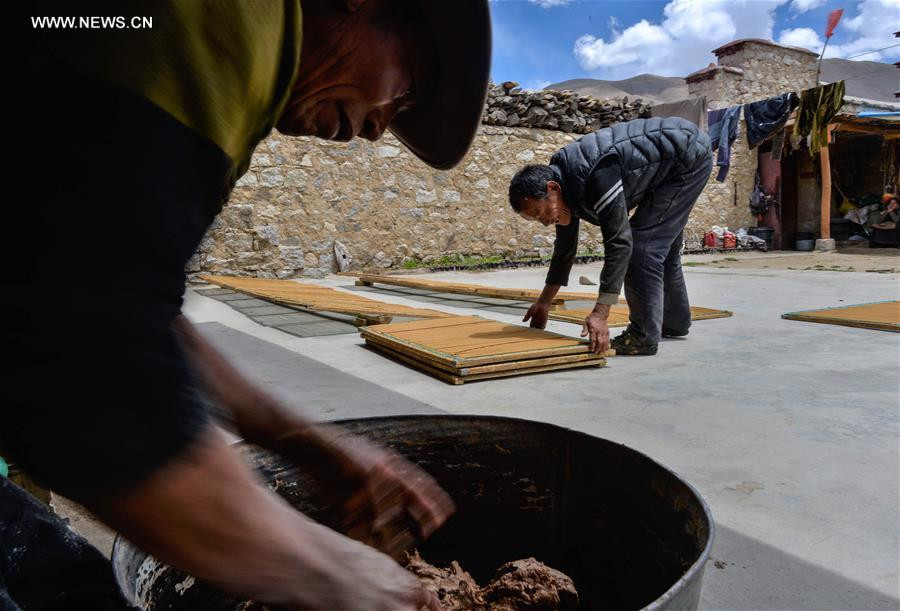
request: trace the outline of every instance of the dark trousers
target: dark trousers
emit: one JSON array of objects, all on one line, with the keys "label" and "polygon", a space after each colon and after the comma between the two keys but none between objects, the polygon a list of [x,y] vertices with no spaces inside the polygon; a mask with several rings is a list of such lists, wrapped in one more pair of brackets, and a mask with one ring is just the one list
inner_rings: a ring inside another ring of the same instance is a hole
[{"label": "dark trousers", "polygon": [[640,338],[641,343],[658,344],[663,330],[677,334],[686,334],[691,324],[690,306],[681,264],[681,255],[684,228],[695,203],[710,177],[712,166],[712,155],[710,151],[694,165],[674,174],[662,184],[639,205],[630,222],[633,241],[633,248],[625,281],[625,294],[630,310],[629,330]]}]

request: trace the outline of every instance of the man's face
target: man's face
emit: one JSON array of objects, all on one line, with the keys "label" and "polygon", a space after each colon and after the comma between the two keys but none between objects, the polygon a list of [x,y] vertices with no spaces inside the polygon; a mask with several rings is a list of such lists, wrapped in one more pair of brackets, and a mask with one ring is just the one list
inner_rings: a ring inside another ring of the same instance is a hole
[{"label": "man's face", "polygon": [[303,45],[298,75],[290,98],[277,124],[279,131],[288,135],[312,135],[329,140],[348,141],[357,135],[373,141],[380,137],[397,112],[406,108],[414,101],[416,64],[414,60],[422,55],[412,29],[376,21],[391,0],[370,0],[364,1],[310,0],[304,2]]},{"label": "man's face", "polygon": [[571,212],[562,197],[560,185],[554,181],[549,181],[547,185],[548,195],[544,198],[524,198],[521,209],[517,214],[528,221],[536,221],[548,227],[554,225],[568,226],[571,221]]}]

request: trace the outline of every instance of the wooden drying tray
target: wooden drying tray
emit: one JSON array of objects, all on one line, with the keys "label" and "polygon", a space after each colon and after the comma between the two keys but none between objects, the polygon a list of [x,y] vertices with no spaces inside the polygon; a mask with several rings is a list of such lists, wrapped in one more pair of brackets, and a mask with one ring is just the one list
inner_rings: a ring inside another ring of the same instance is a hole
[{"label": "wooden drying tray", "polygon": [[[587,309],[574,309],[572,310],[557,310],[549,313],[549,319],[577,324],[583,324],[585,319],[591,311]],[[629,322],[629,310],[627,304],[618,304],[611,307],[610,314],[607,322],[609,327],[618,327],[627,326]],[[730,311],[691,306],[691,317],[692,321],[729,317],[733,315]]]},{"label": "wooden drying tray", "polygon": [[877,302],[787,313],[781,316],[785,319],[871,329],[900,332],[900,301],[893,300]]},{"label": "wooden drying tray", "polygon": [[389,357],[450,384],[459,385],[468,382],[561,370],[586,367],[605,367],[606,361],[602,358],[590,358],[586,355],[573,355],[543,359],[531,359],[509,363],[500,363],[461,369],[459,374],[437,366],[431,362],[421,361],[414,357],[375,342],[365,340],[368,346]]},{"label": "wooden drying tray", "polygon": [[241,277],[205,275],[200,277],[207,282],[282,305],[355,316],[358,324],[387,323],[395,316],[418,318],[440,318],[449,314],[435,310],[409,307],[404,305],[387,303],[317,285],[300,283],[289,280],[265,279]]},{"label": "wooden drying tray", "polygon": [[[400,276],[390,276],[366,274],[361,274],[356,281],[357,286],[371,286],[375,284],[382,284],[428,290],[438,292],[480,296],[503,299],[535,301],[541,295],[541,290],[514,288],[502,288],[462,283],[454,283],[423,279],[416,279]],[[596,301],[597,293],[581,293],[560,291],[552,302],[554,309],[562,305],[567,301]]]},{"label": "wooden drying tray", "polygon": [[[387,325],[376,325],[361,329],[361,335],[367,341],[414,358],[419,361],[426,361],[430,366],[461,374],[463,369],[499,363],[506,363],[575,355],[587,355],[589,359],[600,360],[603,356],[590,354],[587,342],[542,330],[503,323],[476,316],[454,316],[440,319],[413,321]],[[541,365],[564,364],[560,361],[552,363],[545,362]],[[521,363],[527,367],[537,363],[533,363]]]}]

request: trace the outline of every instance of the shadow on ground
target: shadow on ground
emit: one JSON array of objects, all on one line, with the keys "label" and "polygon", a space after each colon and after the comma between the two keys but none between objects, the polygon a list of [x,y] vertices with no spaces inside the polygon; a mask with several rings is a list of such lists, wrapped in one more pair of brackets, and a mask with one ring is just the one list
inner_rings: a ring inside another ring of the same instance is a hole
[{"label": "shadow on ground", "polygon": [[[900,600],[846,578],[821,566],[815,565],[728,527],[717,525],[713,551],[705,572],[701,603],[702,609],[817,609],[900,609]],[[864,554],[865,550],[848,550],[847,555]]]},{"label": "shadow on ground", "polygon": [[274,394],[286,400],[289,406],[299,407],[310,418],[321,420],[411,414],[437,414],[445,412],[432,406],[344,372],[266,341],[214,322],[197,324],[202,334],[221,351],[244,373]]}]

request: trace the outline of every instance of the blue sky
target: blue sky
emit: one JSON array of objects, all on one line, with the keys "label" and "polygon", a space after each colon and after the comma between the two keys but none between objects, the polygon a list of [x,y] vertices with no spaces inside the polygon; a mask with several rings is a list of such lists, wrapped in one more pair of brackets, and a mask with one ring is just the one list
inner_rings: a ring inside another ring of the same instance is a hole
[{"label": "blue sky", "polygon": [[[495,82],[513,80],[530,89],[538,89],[550,83],[575,78],[596,78],[618,80],[647,72],[667,76],[684,76],[715,61],[712,49],[737,38],[763,38],[820,51],[828,13],[840,7],[845,13],[828,45],[826,57],[847,57],[900,43],[892,34],[900,28],[900,0],[672,0],[668,1],[644,0],[492,0],[491,5],[494,34],[492,77]],[[900,60],[900,46],[862,56],[859,60],[894,62]]]}]

